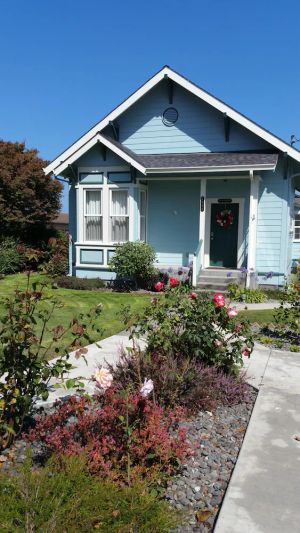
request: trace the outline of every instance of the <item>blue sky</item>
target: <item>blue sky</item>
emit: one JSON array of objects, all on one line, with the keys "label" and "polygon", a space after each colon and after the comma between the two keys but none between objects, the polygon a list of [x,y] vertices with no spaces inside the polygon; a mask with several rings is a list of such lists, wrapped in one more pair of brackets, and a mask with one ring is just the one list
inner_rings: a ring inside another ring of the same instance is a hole
[{"label": "blue sky", "polygon": [[[0,0],[1,20],[0,43],[1,50],[0,63],[0,137],[6,140],[25,140],[28,147],[36,147],[43,158],[52,159],[166,63],[170,66],[287,141],[293,133],[300,137],[300,32],[300,0],[281,1],[255,0],[153,0],[149,1],[123,0]],[[67,210],[67,197],[64,193],[63,210]]]}]

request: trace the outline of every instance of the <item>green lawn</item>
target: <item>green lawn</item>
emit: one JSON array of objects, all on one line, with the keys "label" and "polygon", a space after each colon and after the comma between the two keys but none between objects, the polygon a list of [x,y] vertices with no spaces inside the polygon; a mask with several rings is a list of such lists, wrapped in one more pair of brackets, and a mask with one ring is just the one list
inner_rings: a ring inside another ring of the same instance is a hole
[{"label": "green lawn", "polygon": [[262,324],[266,324],[272,322],[274,322],[274,310],[270,309],[272,310],[249,310],[241,311],[239,312],[239,316],[243,317],[248,318],[251,323],[258,322],[256,323]]},{"label": "green lawn", "polygon": [[[100,316],[97,323],[103,330],[103,334],[92,340],[96,341],[121,331],[124,327],[121,318],[118,314],[122,305],[130,305],[133,311],[138,312],[142,310],[149,301],[150,297],[146,294],[102,292],[82,290],[60,289],[52,289],[50,285],[46,290],[47,294],[53,296],[65,305],[61,308],[57,309],[49,324],[49,329],[57,325],[67,326],[70,320],[75,317],[80,313],[86,313],[100,303],[103,305],[103,311]],[[24,274],[15,274],[0,280],[0,316],[3,314],[3,306],[1,299],[11,295],[16,287],[23,289],[26,287],[27,279]],[[33,274],[31,277],[32,282],[44,282],[48,279],[42,274]],[[45,339],[50,338],[50,332]]]}]

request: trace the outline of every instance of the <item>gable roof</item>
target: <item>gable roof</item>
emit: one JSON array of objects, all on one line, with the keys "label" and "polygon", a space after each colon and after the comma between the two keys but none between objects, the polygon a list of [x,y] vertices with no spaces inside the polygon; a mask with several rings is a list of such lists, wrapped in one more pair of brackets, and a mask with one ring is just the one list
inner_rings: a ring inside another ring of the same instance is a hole
[{"label": "gable roof", "polygon": [[44,170],[46,174],[53,172],[56,176],[70,163],[69,159],[77,153],[76,160],[79,156],[78,153],[85,147],[84,153],[91,147],[87,145],[111,122],[123,113],[165,78],[168,78],[210,105],[222,113],[226,113],[227,116],[264,140],[280,151],[285,153],[295,160],[300,162],[300,152],[281,139],[248,118],[198,86],[172,69],[168,66],[165,66],[152,77],[86,133],[82,136],[69,147],[48,165]]}]

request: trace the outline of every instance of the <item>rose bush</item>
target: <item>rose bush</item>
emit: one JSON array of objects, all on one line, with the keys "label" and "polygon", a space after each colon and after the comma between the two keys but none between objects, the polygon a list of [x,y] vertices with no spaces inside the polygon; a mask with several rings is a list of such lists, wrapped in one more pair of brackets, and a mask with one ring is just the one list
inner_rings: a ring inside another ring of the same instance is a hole
[{"label": "rose bush", "polygon": [[136,339],[143,337],[147,338],[146,352],[151,355],[158,353],[164,355],[170,355],[174,357],[193,358],[206,365],[214,365],[228,373],[236,371],[242,364],[242,356],[246,346],[251,354],[253,346],[253,340],[249,323],[244,319],[238,321],[237,312],[232,308],[226,309],[224,296],[220,293],[215,294],[212,300],[205,294],[200,294],[195,297],[196,293],[182,292],[177,288],[169,290],[162,298],[153,298],[151,303],[137,319],[126,317],[130,320],[131,328],[131,338]]}]

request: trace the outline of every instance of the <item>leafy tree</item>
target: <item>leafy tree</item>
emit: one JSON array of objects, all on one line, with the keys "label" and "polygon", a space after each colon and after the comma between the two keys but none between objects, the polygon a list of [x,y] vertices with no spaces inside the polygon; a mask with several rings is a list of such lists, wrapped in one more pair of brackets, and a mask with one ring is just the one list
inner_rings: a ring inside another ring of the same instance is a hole
[{"label": "leafy tree", "polygon": [[53,219],[60,209],[60,199],[62,188],[61,183],[44,174],[43,168],[48,162],[40,158],[36,149],[26,149],[25,143],[0,141],[0,236],[15,236],[27,241],[41,240],[48,222]]}]

